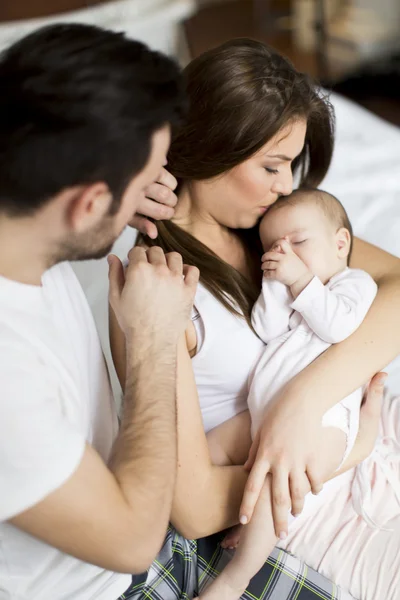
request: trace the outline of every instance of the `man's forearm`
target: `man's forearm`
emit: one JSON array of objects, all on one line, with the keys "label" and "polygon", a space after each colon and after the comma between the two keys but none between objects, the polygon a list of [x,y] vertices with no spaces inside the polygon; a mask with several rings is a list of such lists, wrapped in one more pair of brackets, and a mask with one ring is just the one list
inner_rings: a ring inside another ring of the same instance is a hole
[{"label": "man's forearm", "polygon": [[127,343],[127,371],[121,427],[113,448],[110,466],[119,484],[129,506],[144,519],[148,519],[149,532],[156,532],[158,523],[161,531],[165,531],[169,519],[176,474],[177,451],[176,384],[177,358],[177,346],[169,341],[143,345],[138,339],[133,343]]}]

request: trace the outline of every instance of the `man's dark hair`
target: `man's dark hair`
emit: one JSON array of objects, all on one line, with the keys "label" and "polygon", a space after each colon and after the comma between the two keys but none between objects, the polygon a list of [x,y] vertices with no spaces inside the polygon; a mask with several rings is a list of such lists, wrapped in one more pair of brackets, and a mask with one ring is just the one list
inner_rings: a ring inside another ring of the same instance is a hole
[{"label": "man's dark hair", "polygon": [[62,24],[42,28],[18,41],[0,56],[0,212],[15,216],[31,214],[62,190],[68,187],[103,181],[107,183],[114,197],[112,212],[117,210],[123,193],[131,178],[143,168],[148,158],[152,133],[165,124],[178,122],[184,106],[184,95],[179,67],[174,61],[159,53],[149,50],[144,44],[128,39],[122,34],[86,25]]}]

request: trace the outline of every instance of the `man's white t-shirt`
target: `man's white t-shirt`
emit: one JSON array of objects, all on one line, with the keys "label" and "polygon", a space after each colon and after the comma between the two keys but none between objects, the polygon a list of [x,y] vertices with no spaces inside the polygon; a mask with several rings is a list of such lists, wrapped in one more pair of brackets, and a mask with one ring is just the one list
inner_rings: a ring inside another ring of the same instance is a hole
[{"label": "man's white t-shirt", "polygon": [[130,586],[131,576],[112,573],[69,556],[14,527],[7,520],[37,503],[64,483],[77,468],[82,458],[86,442],[92,445],[106,463],[118,428],[118,422],[106,367],[94,321],[83,291],[70,265],[64,262],[44,273],[41,286],[30,286],[0,277],[0,600],[115,600]]}]

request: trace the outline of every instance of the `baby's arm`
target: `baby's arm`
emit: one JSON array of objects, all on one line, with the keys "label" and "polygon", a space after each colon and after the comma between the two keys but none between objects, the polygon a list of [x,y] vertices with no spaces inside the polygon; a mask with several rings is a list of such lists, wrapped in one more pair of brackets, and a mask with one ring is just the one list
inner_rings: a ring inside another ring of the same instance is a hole
[{"label": "baby's arm", "polygon": [[323,340],[332,344],[341,342],[351,335],[362,323],[377,293],[377,286],[373,279],[365,272],[360,270],[351,270],[336,278],[332,284],[323,285],[321,281],[315,276],[311,281],[292,303],[291,307],[300,313],[313,331]]},{"label": "baby's arm", "polygon": [[246,410],[211,430],[207,435],[207,440],[212,463],[219,466],[236,465],[244,465],[247,459],[251,445],[250,427],[251,427],[249,411]]},{"label": "baby's arm", "polygon": [[278,281],[268,280],[264,276],[262,286],[262,291],[258,299],[253,308],[252,315],[252,324],[260,339],[266,343],[289,331],[289,320],[293,310],[290,305],[293,299],[287,286]]}]

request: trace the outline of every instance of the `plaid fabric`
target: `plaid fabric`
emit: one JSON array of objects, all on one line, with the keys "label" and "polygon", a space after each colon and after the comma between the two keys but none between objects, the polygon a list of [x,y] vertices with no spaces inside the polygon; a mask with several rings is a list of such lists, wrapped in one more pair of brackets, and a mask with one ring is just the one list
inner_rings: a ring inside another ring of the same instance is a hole
[{"label": "plaid fabric", "polygon": [[[174,529],[169,528],[163,548],[146,575],[133,577],[132,585],[118,600],[189,600],[198,595],[219,574],[230,559],[231,553],[221,548],[220,544],[221,536],[214,536],[195,541],[182,538]],[[282,550],[275,548],[258,574],[253,578],[249,587],[242,596],[242,600],[353,600],[352,596],[340,590],[337,586],[293,556]]]}]

